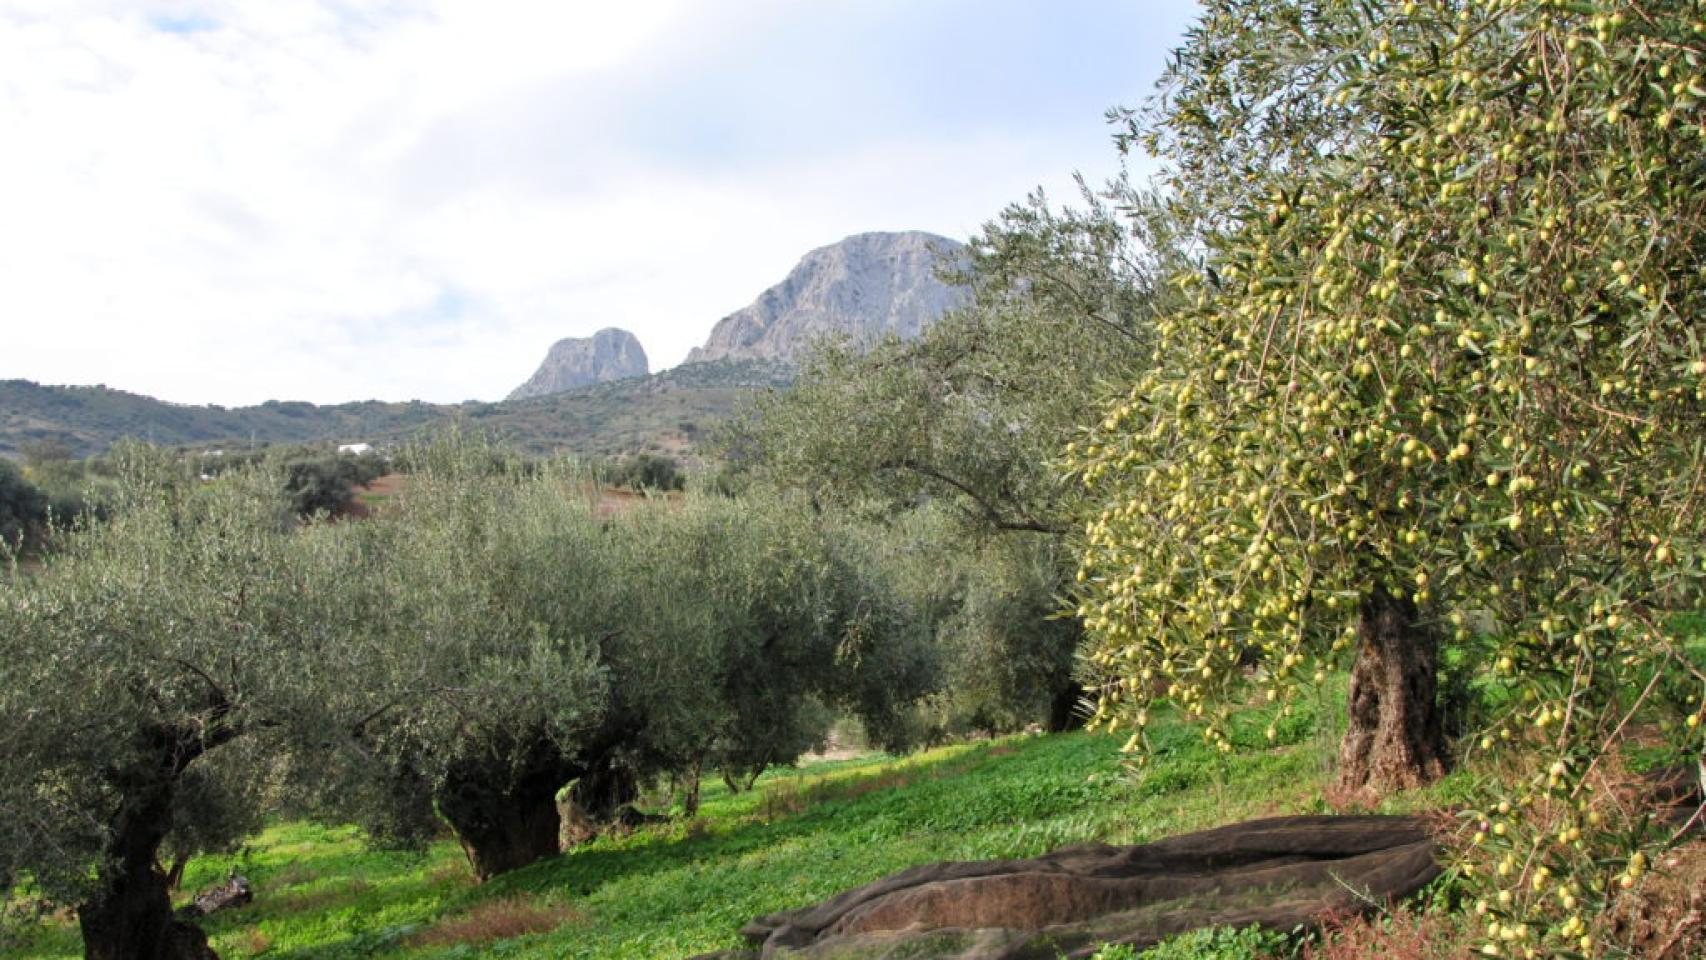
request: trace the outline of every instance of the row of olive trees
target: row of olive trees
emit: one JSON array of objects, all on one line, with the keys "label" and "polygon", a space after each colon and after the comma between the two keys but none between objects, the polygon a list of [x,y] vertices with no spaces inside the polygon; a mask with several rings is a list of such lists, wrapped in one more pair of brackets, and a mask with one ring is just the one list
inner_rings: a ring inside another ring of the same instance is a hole
[{"label": "row of olive trees", "polygon": [[937,671],[928,633],[885,566],[887,539],[863,526],[835,527],[784,500],[694,500],[601,517],[585,504],[581,477],[547,467],[514,471],[487,451],[444,443],[415,453],[409,490],[369,522],[302,524],[279,494],[278,475],[258,468],[233,470],[212,483],[188,481],[170,458],[139,447],[120,452],[118,499],[110,520],[70,532],[40,571],[16,570],[0,590],[0,718],[0,885],[75,906],[89,957],[203,957],[200,932],[171,916],[163,858],[228,844],[252,831],[265,811],[285,809],[358,819],[381,836],[417,840],[442,817],[485,877],[557,852],[561,789],[592,818],[611,816],[648,778],[720,770],[735,780],[794,759],[822,738],[829,707],[853,711],[880,740],[899,745],[909,702],[929,688]]}]

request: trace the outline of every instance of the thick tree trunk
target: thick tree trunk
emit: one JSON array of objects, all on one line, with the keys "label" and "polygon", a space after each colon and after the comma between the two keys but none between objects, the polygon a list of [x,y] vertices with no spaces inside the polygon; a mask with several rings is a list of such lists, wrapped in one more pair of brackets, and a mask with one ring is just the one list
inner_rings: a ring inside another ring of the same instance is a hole
[{"label": "thick tree trunk", "polygon": [[[598,762],[590,769],[583,773],[569,793],[569,798],[575,809],[576,815],[591,825],[607,824],[615,820],[623,808],[633,803],[639,797],[639,785],[636,777],[628,768],[607,758]],[[698,769],[696,764],[690,790],[697,792]]]},{"label": "thick tree trunk", "polygon": [[1436,636],[1418,622],[1418,611],[1410,600],[1378,588],[1360,607],[1359,646],[1349,691],[1349,725],[1341,745],[1337,786],[1342,792],[1372,796],[1428,784],[1444,775],[1447,766],[1441,715],[1437,698],[1438,641]]},{"label": "thick tree trunk", "polygon": [[1049,732],[1054,733],[1064,732],[1080,728],[1085,724],[1087,717],[1080,704],[1085,695],[1083,687],[1073,678],[1068,676],[1054,688],[1051,697],[1048,728]]},{"label": "thick tree trunk", "polygon": [[172,912],[166,875],[157,867],[158,849],[171,823],[173,787],[169,781],[139,785],[127,792],[115,821],[109,863],[101,871],[102,890],[93,898],[79,906],[77,912],[87,960],[218,960],[199,927],[178,920]]},{"label": "thick tree trunk", "polygon": [[561,820],[555,796],[575,771],[552,744],[540,742],[521,769],[495,771],[479,764],[465,764],[451,773],[437,793],[437,809],[452,828],[480,882],[560,853]]}]

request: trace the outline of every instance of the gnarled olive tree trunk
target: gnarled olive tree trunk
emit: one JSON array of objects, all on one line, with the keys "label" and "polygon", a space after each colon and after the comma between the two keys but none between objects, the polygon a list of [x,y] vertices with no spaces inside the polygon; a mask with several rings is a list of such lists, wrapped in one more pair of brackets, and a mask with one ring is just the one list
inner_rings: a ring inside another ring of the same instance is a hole
[{"label": "gnarled olive tree trunk", "polygon": [[1051,734],[1079,729],[1085,725],[1088,715],[1081,705],[1086,695],[1083,687],[1074,676],[1068,675],[1053,686],[1050,700],[1048,729]]},{"label": "gnarled olive tree trunk", "polygon": [[549,739],[543,737],[529,748],[520,765],[495,769],[495,765],[470,761],[454,767],[436,793],[438,810],[453,829],[478,879],[482,881],[558,854],[561,822],[556,800],[559,790],[581,772]]},{"label": "gnarled olive tree trunk", "polygon": [[1420,622],[1417,609],[1407,597],[1395,596],[1379,587],[1362,604],[1359,615],[1359,644],[1349,690],[1349,725],[1341,745],[1337,786],[1342,791],[1373,795],[1425,785],[1444,775],[1447,766],[1441,712],[1437,697],[1438,637]]},{"label": "gnarled olive tree trunk", "polygon": [[161,764],[161,775],[133,779],[122,788],[121,806],[112,823],[109,858],[97,875],[102,885],[98,893],[76,907],[87,960],[218,960],[198,926],[178,920],[171,909],[168,880],[157,864],[159,848],[171,826],[175,783],[182,766],[168,759]]},{"label": "gnarled olive tree trunk", "polygon": [[[577,815],[592,824],[599,825],[611,823],[620,815],[623,809],[639,798],[639,783],[633,771],[607,757],[595,763],[582,773],[568,795]],[[689,788],[697,793],[696,781]]]}]

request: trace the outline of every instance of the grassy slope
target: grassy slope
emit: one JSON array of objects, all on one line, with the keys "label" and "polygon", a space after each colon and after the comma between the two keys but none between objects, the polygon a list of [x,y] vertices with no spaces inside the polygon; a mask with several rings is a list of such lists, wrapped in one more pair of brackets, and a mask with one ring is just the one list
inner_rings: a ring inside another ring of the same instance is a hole
[{"label": "grassy slope", "polygon": [[[1307,710],[1277,723],[1280,746],[1264,744],[1271,714],[1254,710],[1236,718],[1231,755],[1206,750],[1196,729],[1163,714],[1152,731],[1156,752],[1149,770],[1135,780],[1122,771],[1116,737],[1078,733],[944,747],[901,759],[877,756],[767,773],[754,791],[731,796],[720,783],[708,782],[701,817],[590,843],[560,857],[476,888],[455,843],[443,840],[420,854],[369,850],[354,828],[295,823],[274,825],[236,856],[202,858],[189,866],[184,889],[206,889],[237,868],[254,882],[257,902],[205,921],[215,947],[225,958],[486,957],[658,960],[740,945],[735,930],[756,915],[810,904],[909,866],[934,860],[1032,856],[1075,842],[1136,843],[1262,815],[1319,811],[1338,730],[1316,727],[1311,714],[1338,717],[1346,678],[1338,675],[1317,694],[1326,711]],[[4,944],[7,958],[70,958],[82,955],[74,923],[63,915],[26,931],[24,942]],[[490,928],[545,915],[549,932],[432,946],[417,940],[471,915]],[[1430,789],[1393,798],[1385,809],[1402,811],[1462,803],[1473,774],[1461,770]],[[1183,940],[1160,957],[1194,956],[1201,951]],[[1706,616],[1681,625],[1690,633],[1706,633]],[[1690,647],[1706,659],[1706,636]]]},{"label": "grassy slope", "polygon": [[[191,865],[185,889],[209,886],[237,866],[255,883],[257,903],[206,922],[215,946],[226,957],[561,957],[654,960],[739,945],[734,931],[755,915],[808,904],[914,864],[935,860],[1033,856],[1065,844],[1084,841],[1139,842],[1253,816],[1317,810],[1329,739],[1300,719],[1282,723],[1283,747],[1260,748],[1266,718],[1253,716],[1240,726],[1240,750],[1224,757],[1205,750],[1195,729],[1163,722],[1156,733],[1160,751],[1147,777],[1135,783],[1121,774],[1117,738],[1084,734],[1022,738],[942,748],[903,759],[875,757],[767,774],[756,791],[735,795],[709,783],[702,818],[602,840],[479,888],[471,885],[454,844],[439,842],[423,855],[367,851],[353,830],[287,823],[268,830],[239,858],[207,858]],[[429,947],[410,938],[493,900],[514,905],[496,914],[554,910],[563,924],[553,931],[491,942]],[[79,952],[73,928],[44,926],[23,957],[71,957]]]}]

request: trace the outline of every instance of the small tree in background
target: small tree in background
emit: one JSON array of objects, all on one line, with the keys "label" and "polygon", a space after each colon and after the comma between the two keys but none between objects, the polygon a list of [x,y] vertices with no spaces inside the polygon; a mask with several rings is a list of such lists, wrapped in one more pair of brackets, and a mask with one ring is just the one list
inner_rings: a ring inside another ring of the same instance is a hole
[{"label": "small tree in background", "polygon": [[289,455],[284,458],[285,490],[296,512],[303,516],[321,513],[339,514],[354,501],[356,487],[365,486],[384,474],[387,468],[383,458],[371,453],[358,454],[322,453]]},{"label": "small tree in background", "polygon": [[28,531],[46,520],[49,500],[46,494],[29,482],[9,460],[0,459],[0,542],[17,545]]},{"label": "small tree in background", "polygon": [[656,454],[643,453],[613,461],[601,472],[604,482],[638,491],[675,491],[683,489],[686,484],[686,477],[677,461],[670,457]]},{"label": "small tree in background", "polygon": [[[1372,5],[1264,1],[1212,3],[1177,59],[1142,136],[1172,160],[1173,186],[1208,238],[1204,268],[1179,278],[1195,303],[1160,322],[1156,360],[1069,456],[1094,505],[1085,518],[1080,613],[1088,627],[1100,726],[1133,728],[1138,750],[1151,702],[1167,698],[1207,722],[1207,735],[1224,746],[1225,704],[1253,650],[1260,655],[1259,684],[1280,701],[1353,654],[1348,731],[1340,753],[1340,787],[1377,792],[1431,781],[1448,765],[1434,689],[1443,642],[1501,687],[1479,748],[1513,747],[1540,757],[1535,777],[1511,784],[1482,838],[1501,852],[1492,880],[1514,894],[1496,908],[1490,952],[1543,939],[1554,949],[1591,947],[1581,906],[1642,871],[1641,835],[1597,830],[1596,775],[1656,706],[1660,677],[1706,679],[1671,627],[1672,612],[1700,604],[1706,529],[1706,369],[1701,252],[1706,213],[1701,72],[1706,30],[1692,1],[1613,5],[1440,0]],[[1696,728],[1675,722],[1666,737],[1699,751]]]}]

